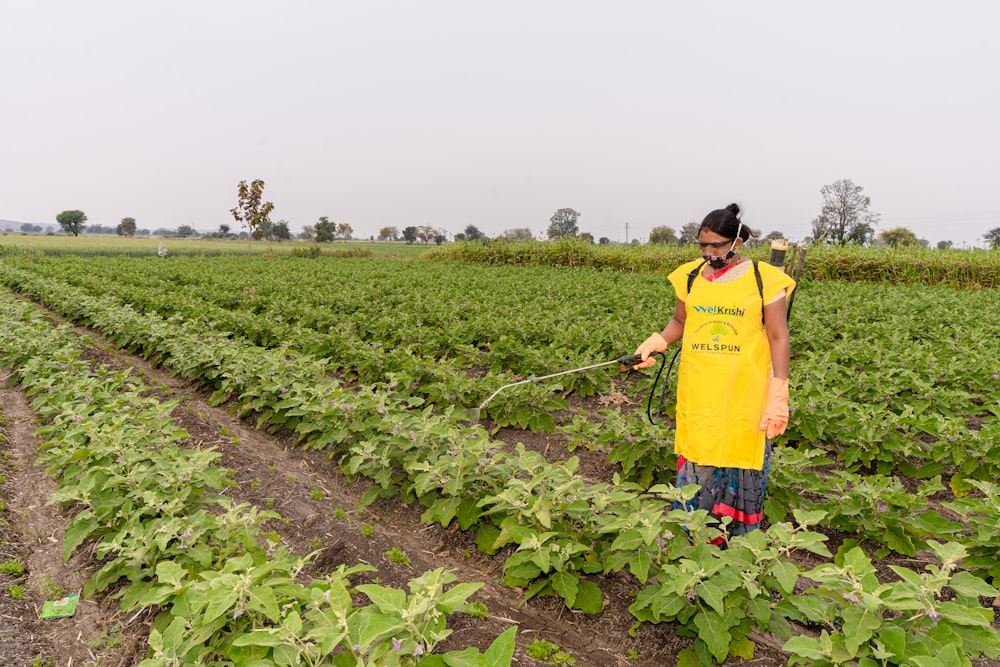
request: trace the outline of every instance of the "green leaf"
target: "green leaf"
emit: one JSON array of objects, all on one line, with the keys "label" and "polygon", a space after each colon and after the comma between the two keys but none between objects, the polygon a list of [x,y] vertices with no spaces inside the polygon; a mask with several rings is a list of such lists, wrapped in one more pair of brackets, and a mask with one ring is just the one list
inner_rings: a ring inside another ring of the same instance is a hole
[{"label": "green leaf", "polygon": [[844,609],[842,613],[843,619],[843,630],[845,638],[845,646],[852,656],[858,656],[859,648],[870,640],[874,631],[881,626],[881,619],[860,606],[852,606]]},{"label": "green leaf", "polygon": [[244,634],[238,636],[233,642],[233,646],[262,646],[271,647],[280,645],[286,642],[276,634],[277,629],[271,630],[257,630]]},{"label": "green leaf", "polygon": [[361,584],[356,587],[358,591],[364,593],[379,610],[387,614],[399,614],[402,610],[406,608],[406,595],[405,591],[373,584]]},{"label": "green leaf", "polygon": [[793,655],[817,661],[827,659],[828,655],[822,648],[821,640],[804,635],[797,635],[784,643],[782,650]]},{"label": "green leaf", "polygon": [[939,603],[937,610],[941,615],[942,618],[952,623],[960,625],[979,626],[987,626],[993,621],[993,612],[989,610],[981,608],[972,608],[950,601]]},{"label": "green leaf", "polygon": [[316,642],[320,650],[325,653],[331,653],[338,644],[348,638],[348,632],[341,627],[336,625],[318,625],[307,633],[306,638]]},{"label": "green leaf", "polygon": [[239,592],[233,588],[216,588],[209,591],[206,596],[207,606],[203,619],[199,622],[206,625],[211,623],[232,609],[239,597]]},{"label": "green leaf", "polygon": [[908,568],[894,565],[889,565],[890,569],[898,575],[902,579],[908,583],[919,588],[924,586],[923,581],[919,574]]},{"label": "green leaf", "polygon": [[732,656],[742,658],[746,660],[752,660],[755,653],[755,644],[746,637],[737,637],[732,640],[729,650]]},{"label": "green leaf", "polygon": [[705,663],[699,657],[694,645],[692,645],[683,650],[678,656],[676,667],[704,667]]},{"label": "green leaf", "polygon": [[281,616],[278,602],[273,589],[265,585],[258,585],[250,589],[248,593],[247,608],[252,611],[258,611],[272,622],[278,622]]},{"label": "green leaf", "polygon": [[301,633],[303,626],[302,620],[299,614],[293,608],[284,618],[281,624],[282,628],[286,630],[293,637],[297,636]]},{"label": "green leaf", "polygon": [[718,662],[723,662],[728,655],[729,647],[732,637],[730,633],[730,627],[721,614],[707,610],[695,615],[694,623],[698,630],[698,637],[708,648],[711,653]]},{"label": "green leaf", "polygon": [[455,651],[443,654],[444,660],[448,667],[490,667],[488,660],[476,648],[470,647],[462,651],[458,652]]},{"label": "green leaf", "polygon": [[794,588],[798,578],[799,572],[798,567],[790,562],[777,560],[772,563],[771,572],[775,578],[782,593],[786,595],[790,595],[794,592]]},{"label": "green leaf", "polygon": [[577,597],[581,580],[578,576],[566,571],[560,571],[553,574],[550,580],[553,588],[565,601],[566,606],[572,609]]},{"label": "green leaf", "polygon": [[163,633],[162,637],[164,654],[173,655],[180,655],[186,634],[186,625],[184,619],[180,618],[175,618]]},{"label": "green leaf", "polygon": [[995,661],[1000,656],[1000,636],[996,630],[991,627],[981,627],[965,625],[955,625],[951,627],[955,635],[961,638],[963,651],[968,655],[975,657],[983,655]]},{"label": "green leaf", "polygon": [[627,529],[619,534],[612,544],[611,549],[616,550],[635,551],[644,545],[644,540],[638,530],[634,529]]},{"label": "green leaf", "polygon": [[912,556],[916,556],[916,548],[911,538],[903,532],[900,526],[893,524],[886,526],[882,536],[883,541],[889,548],[901,554]]},{"label": "green leaf", "polygon": [[447,614],[455,613],[461,606],[465,604],[467,599],[482,587],[485,584],[481,582],[471,582],[469,583],[459,583],[443,593],[436,604],[437,609]]},{"label": "green leaf", "polygon": [[363,646],[373,646],[406,629],[405,623],[400,618],[373,612],[362,614],[358,637],[358,643]]},{"label": "green leaf", "polygon": [[809,511],[797,509],[793,509],[793,515],[797,524],[804,527],[817,525],[829,514],[824,510],[817,510]]},{"label": "green leaf", "polygon": [[956,562],[966,557],[967,553],[966,547],[959,542],[946,542],[944,543],[928,542],[938,558],[943,563]]},{"label": "green leaf", "polygon": [[483,511],[477,506],[477,498],[471,496],[461,501],[458,512],[459,526],[463,531],[468,529],[475,525]]},{"label": "green leaf", "polygon": [[429,524],[438,521],[442,527],[447,527],[457,514],[462,500],[458,497],[446,497],[437,499],[421,516],[421,523]]},{"label": "green leaf", "polygon": [[67,526],[64,532],[64,542],[63,557],[64,561],[68,561],[73,552],[91,533],[98,525],[97,519],[86,510],[75,517]]},{"label": "green leaf", "polygon": [[173,560],[164,560],[157,563],[156,568],[156,574],[158,581],[171,585],[175,589],[181,588],[188,575],[187,571]]},{"label": "green leaf", "polygon": [[485,655],[489,667],[510,667],[512,661],[515,648],[516,627],[511,627],[496,638],[489,647]]},{"label": "green leaf", "polygon": [[283,667],[299,667],[301,664],[299,649],[292,645],[286,642],[273,648],[272,657],[274,664]]},{"label": "green leaf", "polygon": [[487,523],[482,523],[477,527],[476,539],[477,547],[484,553],[490,555],[496,554],[500,547],[494,544],[497,539],[502,533],[499,529]]},{"label": "green leaf", "polygon": [[629,563],[629,571],[638,579],[641,584],[645,584],[648,579],[649,572],[652,562],[649,556],[645,553],[639,552],[633,557]]},{"label": "green leaf", "polygon": [[725,593],[716,585],[709,580],[698,583],[695,589],[699,597],[703,600],[720,615],[725,614]]},{"label": "green leaf", "polygon": [[355,508],[359,511],[364,509],[372,503],[379,499],[382,492],[381,488],[375,484],[372,484],[365,492],[358,501]]},{"label": "green leaf", "polygon": [[987,583],[978,577],[964,571],[958,571],[946,585],[959,595],[972,598],[985,597],[995,597],[999,594],[997,589]]},{"label": "green leaf", "polygon": [[596,584],[585,579],[579,579],[579,587],[573,608],[577,609],[588,614],[595,614],[601,612],[603,608],[603,602],[601,590]]},{"label": "green leaf", "polygon": [[[440,654],[434,654],[424,657],[417,665],[417,667],[447,667],[444,656]],[[356,667],[353,662],[350,667]]]},{"label": "green leaf", "polygon": [[916,667],[967,667],[971,664],[955,644],[949,644],[936,652],[934,656],[915,656],[910,658],[910,662]]},{"label": "green leaf", "polygon": [[906,641],[905,631],[900,626],[891,626],[882,628],[879,638],[886,650],[892,654],[899,663],[905,656],[905,639]]}]

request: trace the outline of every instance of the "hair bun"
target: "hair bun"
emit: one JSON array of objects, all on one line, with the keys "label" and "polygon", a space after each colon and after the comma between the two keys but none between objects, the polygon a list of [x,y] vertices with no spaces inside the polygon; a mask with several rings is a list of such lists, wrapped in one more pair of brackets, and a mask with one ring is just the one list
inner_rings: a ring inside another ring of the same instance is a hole
[{"label": "hair bun", "polygon": [[740,214],[741,214],[741,210],[738,204],[732,203],[726,207],[726,210],[731,212],[739,218]]}]

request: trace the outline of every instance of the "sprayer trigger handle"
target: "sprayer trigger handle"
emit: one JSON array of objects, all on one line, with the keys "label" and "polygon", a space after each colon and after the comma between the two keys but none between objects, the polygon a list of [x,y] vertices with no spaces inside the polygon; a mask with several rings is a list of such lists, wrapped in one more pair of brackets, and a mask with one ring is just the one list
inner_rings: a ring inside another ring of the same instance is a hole
[{"label": "sprayer trigger handle", "polygon": [[625,357],[621,360],[622,366],[626,368],[630,368],[634,366],[642,361],[641,354],[634,354],[629,356]]}]

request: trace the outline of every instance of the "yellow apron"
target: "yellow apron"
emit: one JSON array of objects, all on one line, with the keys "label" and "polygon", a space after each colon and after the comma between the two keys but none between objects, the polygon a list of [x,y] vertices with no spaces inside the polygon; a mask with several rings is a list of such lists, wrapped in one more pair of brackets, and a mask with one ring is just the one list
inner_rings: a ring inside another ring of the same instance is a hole
[{"label": "yellow apron", "polygon": [[[767,386],[771,371],[770,348],[762,321],[762,299],[752,267],[746,274],[728,283],[711,283],[699,273],[687,294],[688,273],[702,262],[697,260],[680,267],[669,276],[680,299],[685,300],[686,314],[678,378],[675,452],[700,465],[761,470],[763,464],[765,436],[759,425],[767,400]],[[778,269],[759,262],[766,300],[784,288],[790,294],[795,282]]]}]

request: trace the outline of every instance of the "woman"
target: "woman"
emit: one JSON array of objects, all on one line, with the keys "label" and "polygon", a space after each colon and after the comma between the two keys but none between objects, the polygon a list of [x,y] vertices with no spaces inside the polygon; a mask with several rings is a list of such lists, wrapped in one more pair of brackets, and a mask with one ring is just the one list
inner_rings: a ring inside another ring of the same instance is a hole
[{"label": "woman", "polygon": [[742,222],[739,205],[733,204],[708,214],[699,227],[698,242],[702,258],[680,266],[668,276],[678,298],[673,316],[661,333],[654,333],[635,350],[643,359],[635,368],[648,368],[657,362],[652,354],[665,351],[670,344],[683,339],[678,376],[675,451],[678,455],[677,486],[696,484],[702,488],[686,508],[706,510],[715,517],[730,516],[729,536],[741,535],[759,527],[763,512],[764,492],[770,465],[770,440],[785,431],[788,420],[788,376],[790,355],[786,301],[796,283],[778,268],[744,259],[738,251],[753,234]]}]

